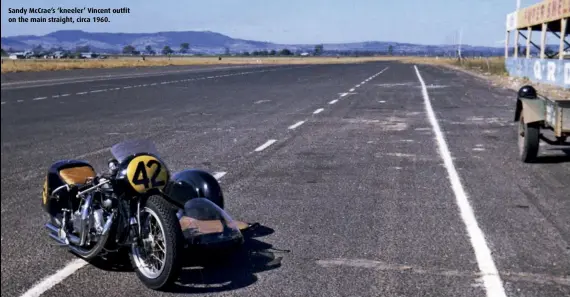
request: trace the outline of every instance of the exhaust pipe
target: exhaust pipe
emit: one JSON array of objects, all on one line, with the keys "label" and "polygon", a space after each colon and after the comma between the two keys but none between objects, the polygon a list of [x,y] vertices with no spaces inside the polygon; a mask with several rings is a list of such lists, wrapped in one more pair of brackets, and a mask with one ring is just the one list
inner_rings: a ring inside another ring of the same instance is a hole
[{"label": "exhaust pipe", "polygon": [[[44,226],[50,231],[50,237],[55,240],[59,243],[64,245],[68,245],[69,243],[64,239],[60,237],[59,236],[59,228],[52,224],[52,223],[48,223]],[[77,244],[80,242],[80,238],[72,234],[67,234],[67,238],[70,243]]]},{"label": "exhaust pipe", "polygon": [[108,219],[105,224],[101,235],[99,240],[95,246],[90,249],[87,249],[74,245],[76,241],[78,244],[81,240],[80,238],[72,234],[68,234],[66,239],[59,237],[59,228],[51,223],[47,223],[45,226],[50,232],[49,236],[55,241],[60,244],[66,246],[73,252],[77,254],[87,260],[89,260],[97,256],[104,247],[109,235],[112,224],[116,215],[116,212],[113,212]]}]

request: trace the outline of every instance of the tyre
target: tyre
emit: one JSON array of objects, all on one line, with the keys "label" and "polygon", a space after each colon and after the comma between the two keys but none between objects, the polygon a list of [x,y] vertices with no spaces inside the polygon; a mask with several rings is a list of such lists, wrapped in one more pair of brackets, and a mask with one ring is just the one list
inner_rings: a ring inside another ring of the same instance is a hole
[{"label": "tyre", "polygon": [[139,241],[140,244],[133,244],[130,251],[130,258],[134,269],[138,277],[146,287],[156,290],[162,290],[174,282],[180,273],[181,267],[180,257],[183,249],[183,237],[180,225],[174,210],[169,203],[160,196],[151,196],[141,210],[140,221],[142,237]]},{"label": "tyre", "polygon": [[528,163],[535,161],[538,154],[539,148],[539,138],[540,128],[538,123],[525,123],[522,115],[519,121],[518,134],[519,157],[523,162]]}]

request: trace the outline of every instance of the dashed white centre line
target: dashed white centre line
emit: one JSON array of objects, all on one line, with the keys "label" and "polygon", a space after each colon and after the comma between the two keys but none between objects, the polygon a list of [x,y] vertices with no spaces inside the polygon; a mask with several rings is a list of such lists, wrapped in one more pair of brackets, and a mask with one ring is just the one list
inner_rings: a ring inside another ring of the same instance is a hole
[{"label": "dashed white centre line", "polygon": [[314,114],[318,114],[324,110],[323,108],[320,108],[316,110],[312,113]]},{"label": "dashed white centre line", "polygon": [[474,251],[481,275],[486,291],[488,297],[506,297],[506,295],[501,278],[499,274],[482,230],[480,229],[474,213],[453,162],[451,154],[432,107],[425,83],[416,65],[414,65],[415,70],[422,87],[422,92],[425,107],[437,144],[451,183],[451,186],[456,198],[456,202],[459,208],[461,216],[465,225]]},{"label": "dashed white centre line", "polygon": [[300,126],[304,123],[306,122],[304,121],[300,121],[288,127],[288,129],[292,130],[293,129],[294,129]]},{"label": "dashed white centre line", "polygon": [[6,104],[6,102],[1,102],[2,105]]},{"label": "dashed white centre line", "polygon": [[356,90],[353,88],[352,88],[348,91],[353,92]]},{"label": "dashed white centre line", "polygon": [[260,152],[262,151],[277,141],[274,139],[270,139],[272,140],[268,140],[267,142],[255,149],[256,152]]},{"label": "dashed white centre line", "polygon": [[[163,85],[182,82],[193,81],[223,77],[249,74],[254,73],[259,73],[272,71],[276,71],[279,69],[271,69],[273,70],[251,71],[245,72],[233,73],[222,75],[215,75],[200,77],[178,80],[166,81],[158,83],[143,84],[128,86],[119,87],[104,89],[79,92],[73,94],[76,95],[84,95],[90,93],[96,93],[117,90],[135,88],[145,87],[150,86],[155,86],[159,84]],[[58,95],[53,95],[45,97],[40,97],[31,99],[35,101],[47,99],[48,97],[53,98],[64,97],[72,95],[70,94],[62,94]],[[289,68],[282,68],[285,69],[294,69],[295,67]],[[299,68],[307,68],[305,67],[296,67]],[[1,104],[7,104],[5,102]]]},{"label": "dashed white centre line", "polygon": [[331,103],[331,105],[336,103],[337,102],[339,101],[336,99],[329,102],[330,105]]}]

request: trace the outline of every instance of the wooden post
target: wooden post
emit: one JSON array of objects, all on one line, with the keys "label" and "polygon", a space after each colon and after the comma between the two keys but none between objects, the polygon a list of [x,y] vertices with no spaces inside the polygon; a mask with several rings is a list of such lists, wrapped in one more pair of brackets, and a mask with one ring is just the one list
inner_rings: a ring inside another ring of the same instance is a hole
[{"label": "wooden post", "polygon": [[548,24],[544,23],[542,25],[541,39],[540,58],[541,59],[545,59],[546,55],[545,56],[546,45],[546,41],[547,25]]},{"label": "wooden post", "polygon": [[531,56],[531,45],[532,31],[531,27],[528,27],[527,30],[526,48],[526,58],[530,58]]},{"label": "wooden post", "polygon": [[562,18],[561,21],[561,32],[560,36],[559,55],[559,59],[562,60],[564,59],[564,50],[565,44],[564,39],[565,41],[567,22],[568,24],[568,18]]},{"label": "wooden post", "polygon": [[514,49],[514,57],[517,58],[518,58],[519,46],[519,36],[520,34],[518,29],[517,29],[513,32],[515,32]]},{"label": "wooden post", "polygon": [[508,58],[509,56],[508,52],[509,42],[510,32],[508,31],[506,32],[505,43],[505,58]]}]

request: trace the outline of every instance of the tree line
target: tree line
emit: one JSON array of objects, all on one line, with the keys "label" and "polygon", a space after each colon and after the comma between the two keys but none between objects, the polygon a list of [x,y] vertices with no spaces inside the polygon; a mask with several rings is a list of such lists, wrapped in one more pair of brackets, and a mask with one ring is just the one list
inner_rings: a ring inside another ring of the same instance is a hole
[{"label": "tree line", "polygon": [[[240,55],[247,56],[292,56],[296,53],[286,48],[278,51],[274,49],[272,50],[258,50],[250,52],[246,51],[234,54]],[[153,47],[149,45],[146,46],[144,52],[138,51],[134,46],[130,45],[125,45],[122,50],[122,54],[131,55],[139,55],[145,53],[151,55],[156,55],[157,51]],[[190,44],[186,42],[181,44],[178,53],[184,54],[190,52]],[[170,55],[176,53],[169,45],[165,45],[160,51],[163,55]],[[322,55],[324,51],[323,45],[316,45],[313,51],[313,55]],[[231,55],[231,50],[227,47],[225,47],[224,55]],[[298,50],[296,54],[301,54]]]}]

